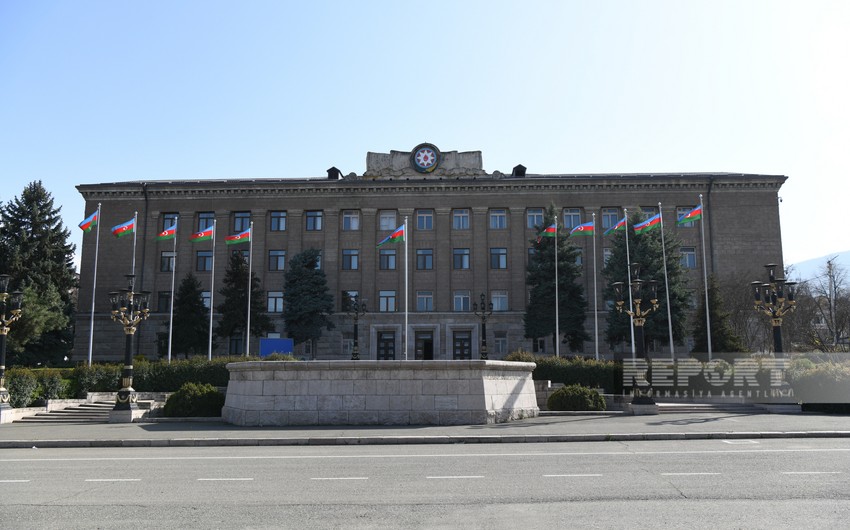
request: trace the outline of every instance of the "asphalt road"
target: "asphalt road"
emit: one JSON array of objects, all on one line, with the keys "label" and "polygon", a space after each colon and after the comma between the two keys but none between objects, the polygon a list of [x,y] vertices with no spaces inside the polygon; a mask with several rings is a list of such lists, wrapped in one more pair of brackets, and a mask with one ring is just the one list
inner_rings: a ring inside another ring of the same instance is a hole
[{"label": "asphalt road", "polygon": [[0,452],[0,512],[8,528],[439,528],[676,527],[709,528],[846,528],[850,515],[850,439],[768,439],[584,443],[366,446],[49,449],[6,449]]}]

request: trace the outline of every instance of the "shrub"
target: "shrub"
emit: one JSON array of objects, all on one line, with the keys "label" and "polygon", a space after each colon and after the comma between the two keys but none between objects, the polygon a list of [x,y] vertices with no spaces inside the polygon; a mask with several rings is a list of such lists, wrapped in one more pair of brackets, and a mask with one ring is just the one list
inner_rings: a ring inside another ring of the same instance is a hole
[{"label": "shrub", "polygon": [[67,384],[62,378],[62,374],[60,370],[47,368],[41,371],[38,378],[41,388],[41,396],[45,399],[58,399],[64,397]]},{"label": "shrub", "polygon": [[621,364],[611,361],[579,358],[543,357],[536,357],[534,361],[538,364],[533,373],[533,380],[548,380],[566,385],[578,384],[584,386],[595,388],[604,388],[611,393],[620,393],[622,389],[623,368]]},{"label": "shrub", "polygon": [[186,383],[176,392],[169,397],[164,407],[164,415],[168,417],[216,417],[221,416],[221,411],[226,397],[213,386],[209,384]]},{"label": "shrub", "polygon": [[569,385],[558,389],[551,394],[547,401],[547,409],[554,411],[603,411],[607,408],[604,399],[597,391],[580,385]]},{"label": "shrub", "polygon": [[823,362],[808,369],[796,367],[788,372],[789,381],[797,397],[804,403],[850,403],[850,363]]},{"label": "shrub", "polygon": [[29,406],[36,398],[38,391],[38,380],[36,375],[31,369],[25,368],[12,368],[6,372],[7,386],[10,396],[10,403],[13,408],[23,408]]},{"label": "shrub", "polygon": [[298,359],[290,354],[286,354],[274,353],[267,356],[259,359],[262,361],[298,361]]},{"label": "shrub", "polygon": [[536,357],[533,353],[523,350],[517,350],[507,355],[504,359],[505,361],[518,362],[530,362],[537,363]]},{"label": "shrub", "polygon": [[89,392],[110,392],[119,390],[121,366],[112,364],[94,364],[90,366],[82,365],[75,367],[72,374],[74,390],[76,395],[83,396]]}]

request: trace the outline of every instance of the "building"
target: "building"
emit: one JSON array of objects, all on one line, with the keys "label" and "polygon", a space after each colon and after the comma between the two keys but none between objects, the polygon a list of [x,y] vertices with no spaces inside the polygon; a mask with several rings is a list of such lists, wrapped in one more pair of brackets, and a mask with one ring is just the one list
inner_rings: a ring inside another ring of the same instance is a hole
[{"label": "building", "polygon": [[[123,356],[123,330],[110,320],[107,292],[124,287],[133,261],[133,237],[112,238],[108,229],[138,215],[135,254],[136,289],[152,291],[152,317],[140,326],[137,352],[154,359],[162,351],[174,265],[178,282],[191,269],[209,293],[220,289],[230,251],[247,251],[249,245],[225,246],[223,237],[243,231],[253,222],[253,272],[259,276],[278,335],[286,337],[281,316],[286,261],[306,248],[320,249],[329,287],[335,298],[335,328],[314,345],[300,345],[295,353],[310,359],[349,359],[354,322],[342,309],[343,292],[356,293],[370,310],[359,319],[361,359],[416,359],[478,358],[480,321],[470,310],[482,292],[495,306],[486,328],[490,358],[499,359],[513,350],[542,348],[524,337],[522,318],[528,296],[524,278],[530,245],[547,206],[555,204],[567,229],[590,219],[595,212],[597,261],[600,268],[609,250],[603,230],[623,217],[623,208],[656,211],[660,202],[667,224],[683,241],[681,258],[693,276],[691,284],[697,289],[702,283],[702,248],[699,226],[675,226],[675,218],[696,206],[703,195],[708,271],[722,277],[760,278],[763,262],[783,263],[777,192],[787,177],[731,173],[555,175],[531,174],[520,164],[510,174],[484,171],[481,152],[440,152],[436,146],[423,143],[409,152],[368,153],[365,173],[344,175],[332,166],[325,178],[144,181],[78,185],[89,214],[102,204],[99,245],[94,231],[85,235],[82,247],[80,305],[76,320],[75,360],[87,358],[95,249],[99,252],[94,321],[94,360],[117,360]],[[404,245],[375,245],[408,219],[409,320],[406,349],[403,344],[405,291]],[[590,307],[587,322],[592,333],[594,309],[599,312],[601,335],[607,307],[602,298],[593,309],[592,238],[579,238],[585,267],[584,281]],[[189,244],[188,236],[211,225],[216,220],[215,278],[211,280],[212,242]],[[219,341],[215,354],[244,352],[242,336]],[[176,258],[170,241],[157,241],[156,235],[179,218]],[[594,343],[588,342],[584,354],[594,354]],[[250,352],[257,352],[257,338],[252,338]],[[611,354],[602,340],[601,351]]]}]

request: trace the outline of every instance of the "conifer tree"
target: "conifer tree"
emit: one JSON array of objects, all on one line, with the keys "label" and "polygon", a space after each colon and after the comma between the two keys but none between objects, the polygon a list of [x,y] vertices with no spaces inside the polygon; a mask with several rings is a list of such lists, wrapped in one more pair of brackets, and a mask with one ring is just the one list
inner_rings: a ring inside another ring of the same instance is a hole
[{"label": "conifer tree", "polygon": [[207,352],[209,335],[209,311],[204,304],[202,294],[202,287],[200,281],[190,272],[184,277],[179,286],[174,301],[174,313],[172,331],[172,351],[178,355],[182,353],[187,360],[192,355],[201,355]]},{"label": "conifer tree", "polygon": [[[722,358],[732,360],[747,349],[742,339],[735,334],[730,324],[730,313],[723,309],[724,304],[717,285],[715,277],[710,275],[708,285],[709,318],[711,328],[712,358]],[[706,310],[705,297],[702,295],[695,318],[693,330],[694,344],[692,353],[705,354],[708,350],[706,319]]]},{"label": "conifer tree", "polygon": [[[233,251],[231,255],[223,281],[224,286],[219,292],[223,297],[223,301],[215,308],[221,317],[216,328],[216,334],[223,338],[229,338],[241,333],[244,341],[248,339],[247,328],[248,292],[248,263],[239,251]],[[260,281],[252,271],[251,278],[251,335],[258,336],[274,330],[273,326],[269,317],[265,312],[265,292],[260,287]]]},{"label": "conifer tree", "polygon": [[321,337],[322,328],[329,330],[334,327],[329,317],[333,310],[333,297],[329,294],[325,273],[318,266],[321,253],[315,249],[308,249],[293,257],[286,272],[284,282],[284,319],[288,336],[297,344],[310,340],[316,340]]}]

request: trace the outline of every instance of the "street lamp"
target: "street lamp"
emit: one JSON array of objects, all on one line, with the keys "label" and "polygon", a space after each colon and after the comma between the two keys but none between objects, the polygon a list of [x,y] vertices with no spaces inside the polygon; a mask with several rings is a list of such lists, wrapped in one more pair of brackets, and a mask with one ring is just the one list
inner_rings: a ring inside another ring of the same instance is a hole
[{"label": "street lamp", "polygon": [[10,395],[5,386],[6,350],[6,339],[10,330],[9,326],[20,318],[21,314],[21,308],[23,295],[20,291],[16,291],[11,294],[7,292],[10,276],[3,273],[0,277],[0,407],[5,408],[10,407]]},{"label": "street lamp", "polygon": [[756,311],[763,312],[771,317],[773,330],[774,350],[776,358],[784,357],[783,350],[781,329],[783,316],[795,309],[796,303],[795,296],[796,282],[789,282],[782,278],[775,278],[775,269],[777,265],[772,263],[765,265],[768,273],[768,283],[753,281],[751,285],[754,298],[754,307]]},{"label": "street lamp", "polygon": [[493,309],[493,304],[491,300],[488,305],[485,301],[485,293],[480,293],[480,303],[473,303],[473,311],[475,315],[481,318],[481,336],[480,359],[484,360],[488,360],[488,354],[486,342],[486,321],[488,317],[492,315]]},{"label": "street lamp", "polygon": [[365,300],[360,300],[359,295],[355,294],[350,296],[347,311],[349,315],[353,318],[354,336],[351,360],[360,360],[359,353],[359,318],[367,312]]},{"label": "street lamp", "polygon": [[131,410],[137,408],[135,391],[132,387],[133,378],[132,339],[140,322],[148,318],[149,312],[148,303],[149,291],[134,292],[134,275],[126,275],[128,282],[128,288],[108,293],[112,305],[111,318],[123,326],[125,335],[125,359],[122,375],[122,386],[117,395],[114,410]]},{"label": "street lamp", "polygon": [[[647,359],[647,370],[646,379],[649,387],[644,391],[641,390],[635,378],[632,379],[632,405],[654,405],[652,382],[652,375],[651,364],[646,353],[645,346],[644,324],[648,315],[659,307],[657,297],[657,280],[644,281],[639,278],[640,272],[640,265],[634,262],[630,266],[630,281],[632,308],[624,308],[624,296],[625,284],[621,282],[614,282],[612,286],[615,292],[617,312],[624,312],[630,316],[634,325],[634,338],[636,346],[635,356]],[[648,289],[649,301],[649,307],[642,308],[644,286]]]}]

